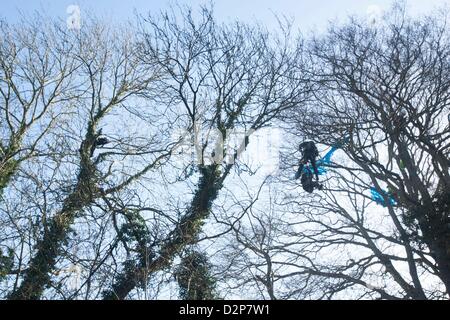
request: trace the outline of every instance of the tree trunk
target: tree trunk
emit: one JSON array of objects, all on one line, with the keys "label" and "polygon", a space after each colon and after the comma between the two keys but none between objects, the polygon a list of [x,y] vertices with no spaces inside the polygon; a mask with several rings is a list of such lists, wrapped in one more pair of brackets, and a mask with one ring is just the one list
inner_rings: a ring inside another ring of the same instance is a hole
[{"label": "tree trunk", "polygon": [[124,274],[116,278],[115,282],[110,290],[104,292],[102,297],[106,300],[120,300],[125,299],[130,292],[138,283],[143,282],[148,275],[154,273],[170,266],[173,258],[187,246],[196,242],[204,221],[209,215],[212,204],[217,197],[218,193],[221,188],[224,176],[219,176],[217,164],[207,166],[199,166],[201,176],[198,187],[190,206],[185,215],[171,233],[161,247],[159,256],[155,258],[153,248],[146,250],[148,257],[140,257],[140,263],[136,266],[130,261],[124,262]]}]

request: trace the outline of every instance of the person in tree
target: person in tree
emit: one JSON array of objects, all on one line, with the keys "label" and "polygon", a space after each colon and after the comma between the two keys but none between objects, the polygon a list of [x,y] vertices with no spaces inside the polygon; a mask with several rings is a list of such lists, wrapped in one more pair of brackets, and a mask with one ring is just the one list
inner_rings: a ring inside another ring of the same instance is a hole
[{"label": "person in tree", "polygon": [[106,137],[102,137],[102,129],[100,129],[96,135],[96,137],[90,151],[90,157],[92,157],[96,148],[98,147],[102,147],[107,144],[109,143],[109,141]]},{"label": "person in tree", "polygon": [[394,129],[394,133],[398,135],[406,128],[408,122],[407,119],[407,112],[403,109],[400,110],[400,111],[393,113],[392,118],[392,124]]},{"label": "person in tree", "polygon": [[302,173],[301,180],[300,179],[303,188],[305,192],[311,193],[315,190],[314,189],[322,190],[323,186],[317,181],[313,181],[313,174],[310,169],[311,168],[306,168],[305,172]]},{"label": "person in tree", "polygon": [[295,175],[295,179],[298,179],[302,174],[305,165],[309,162],[311,165],[314,171],[315,176],[317,182],[319,179],[319,175],[316,163],[316,159],[319,155],[318,150],[314,142],[312,141],[304,141],[299,145],[299,149],[302,155],[302,157],[300,161],[299,167]]}]

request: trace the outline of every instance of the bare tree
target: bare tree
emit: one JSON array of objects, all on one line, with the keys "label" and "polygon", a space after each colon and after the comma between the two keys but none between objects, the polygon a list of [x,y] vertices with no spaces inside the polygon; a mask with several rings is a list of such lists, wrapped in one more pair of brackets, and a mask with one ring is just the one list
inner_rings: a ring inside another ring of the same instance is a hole
[{"label": "bare tree", "polygon": [[[154,299],[170,296],[192,299],[243,298],[262,299],[448,299],[450,275],[449,160],[450,50],[446,14],[410,19],[400,4],[393,11],[374,24],[351,18],[347,24],[330,26],[326,33],[306,39],[294,36],[291,23],[280,19],[279,30],[272,32],[257,24],[218,23],[211,8],[190,9],[182,6],[156,16],[137,17],[136,24],[112,25],[95,18],[85,18],[80,30],[67,30],[62,21],[36,18],[14,24],[0,22],[4,35],[0,40],[0,296],[10,299]],[[331,147],[338,148],[322,179],[324,190],[307,195],[291,177],[298,162],[297,145],[304,138],[315,140],[322,155]],[[268,176],[246,159],[260,132],[278,125],[284,129],[280,170]]]},{"label": "bare tree", "polygon": [[39,15],[30,21],[11,26],[5,20],[0,21],[3,35],[0,41],[0,108],[1,115],[0,122],[1,137],[0,146],[0,192],[2,192],[19,168],[22,162],[32,157],[42,156],[49,151],[43,142],[51,129],[55,127],[60,117],[69,112],[67,101],[71,93],[71,80],[76,66],[75,61],[69,54],[70,46],[66,42],[70,36],[60,26],[50,23],[43,23],[43,17]]},{"label": "bare tree", "polygon": [[[425,299],[435,295],[424,289],[422,277],[424,270],[439,277],[449,291],[449,242],[450,236],[448,203],[449,127],[447,118],[449,107],[449,37],[446,17],[441,14],[417,20],[410,19],[399,5],[375,28],[355,19],[341,27],[331,27],[325,36],[313,39],[310,49],[315,68],[309,71],[316,86],[314,91],[315,99],[308,111],[303,110],[293,117],[298,124],[298,134],[330,146],[340,146],[347,157],[348,164],[335,164],[336,173],[330,180],[330,192],[325,200],[321,200],[311,206],[321,209],[316,214],[332,212],[344,218],[337,225],[326,223],[306,211],[307,220],[318,227],[309,237],[318,243],[330,245],[335,241],[333,235],[339,238],[339,243],[351,245],[358,238],[357,245],[369,248],[370,254],[366,259],[328,273],[332,277],[339,277],[340,271],[357,267],[361,273],[346,280],[357,284],[368,267],[374,264],[382,264],[388,275],[401,287],[400,294],[380,292],[382,298],[402,298]],[[378,227],[368,225],[367,201],[372,200],[368,192],[372,187],[382,195],[386,210],[377,209],[378,218],[387,212],[390,221],[383,220]],[[336,192],[347,195],[351,202],[350,208],[343,206]],[[385,246],[401,246],[397,254],[385,254]],[[398,269],[396,261],[404,261],[407,266],[407,277]],[[391,226],[389,231],[380,228],[384,223]]]},{"label": "bare tree", "polygon": [[[52,274],[56,267],[62,246],[67,239],[75,219],[82,217],[84,210],[103,201],[108,205],[108,197],[112,197],[141,177],[171,154],[170,143],[166,140],[159,139],[160,131],[141,139],[135,136],[132,143],[128,142],[123,131],[120,138],[109,137],[107,133],[103,134],[100,127],[105,126],[107,117],[117,109],[126,109],[126,103],[145,89],[149,89],[150,83],[159,76],[158,69],[142,65],[135,54],[135,44],[131,32],[124,27],[120,31],[93,20],[83,26],[81,31],[71,35],[72,46],[70,52],[65,54],[73,57],[77,64],[76,76],[73,80],[78,92],[70,102],[77,105],[79,117],[72,118],[69,127],[60,128],[65,131],[64,138],[72,138],[71,145],[78,147],[68,160],[68,168],[77,175],[70,174],[64,186],[65,192],[61,193],[61,205],[44,221],[42,234],[36,242],[27,267],[21,273],[22,281],[9,295],[9,299],[39,299],[45,289],[51,285]],[[134,163],[132,168],[127,168],[129,162],[132,157],[144,159],[146,163],[140,166]],[[110,150],[98,154],[95,148],[106,147]],[[78,123],[84,133],[80,136],[76,133]],[[113,176],[118,170],[124,170],[117,175]],[[114,128],[106,130],[113,132]]]},{"label": "bare tree", "polygon": [[[173,259],[187,246],[196,243],[203,224],[209,217],[212,204],[218,196],[238,157],[247,147],[251,133],[269,124],[282,111],[288,109],[304,100],[307,92],[293,63],[299,56],[302,47],[290,46],[289,28],[284,29],[283,37],[275,37],[260,27],[253,27],[238,23],[228,26],[217,26],[210,9],[203,7],[197,20],[190,9],[182,9],[180,22],[174,12],[164,14],[158,19],[149,16],[142,23],[142,57],[156,62],[169,74],[169,78],[162,78],[159,85],[163,92],[160,96],[170,102],[171,108],[168,112],[173,112],[187,130],[192,133],[192,144],[195,148],[195,169],[198,173],[198,182],[191,201],[166,238],[161,240],[158,245],[146,250],[148,256],[138,264],[127,262],[127,266],[136,264],[136,268],[126,268],[104,297],[108,299],[124,299],[136,285],[160,270],[170,267]],[[228,147],[233,129],[243,129],[247,134],[236,149]],[[227,156],[223,158],[222,149]]]}]

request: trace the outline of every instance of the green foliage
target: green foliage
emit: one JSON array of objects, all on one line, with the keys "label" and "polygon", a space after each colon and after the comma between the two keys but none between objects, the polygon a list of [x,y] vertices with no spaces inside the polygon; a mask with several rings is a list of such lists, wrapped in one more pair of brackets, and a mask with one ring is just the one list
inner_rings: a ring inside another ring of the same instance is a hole
[{"label": "green foliage", "polygon": [[0,248],[0,280],[1,280],[7,276],[11,271],[13,267],[14,261],[14,252],[13,250],[9,248],[7,253],[5,256]]},{"label": "green foliage", "polygon": [[212,205],[212,204],[216,198],[221,187],[220,183],[218,182],[220,177],[220,173],[217,165],[209,165],[207,166],[200,166],[199,170],[201,174],[196,194],[193,200],[193,209],[197,214],[203,218],[207,216]]},{"label": "green foliage", "polygon": [[3,163],[0,163],[0,195],[4,188],[6,187],[10,180],[13,175],[17,169],[18,165],[18,161],[14,160],[15,159],[11,159]]},{"label": "green foliage", "polygon": [[218,299],[215,292],[216,284],[216,280],[211,274],[211,267],[205,254],[194,251],[189,251],[186,256],[183,257],[180,264],[175,271],[175,276],[179,286],[179,295],[182,300],[207,300]]},{"label": "green foliage", "polygon": [[450,241],[447,236],[450,225],[450,219],[449,215],[450,209],[450,192],[438,190],[435,195],[433,205],[428,207],[423,205],[413,208],[408,209],[402,216],[403,223],[406,225],[410,233],[410,240],[417,245],[423,250],[428,242],[433,241],[436,243],[440,243],[444,247],[450,247]]},{"label": "green foliage", "polygon": [[144,243],[148,241],[148,232],[146,224],[144,218],[140,215],[138,211],[131,211],[127,213],[127,222],[122,225],[121,230],[121,235],[124,241],[136,241],[139,243]]},{"label": "green foliage", "polygon": [[134,271],[138,269],[139,267],[134,260],[127,259],[123,263],[123,272],[118,274],[116,278],[115,282],[112,286],[111,290],[103,290],[102,295],[104,300],[114,300],[118,298],[116,292],[122,292],[125,288],[130,287],[134,287],[137,283],[137,279]]}]

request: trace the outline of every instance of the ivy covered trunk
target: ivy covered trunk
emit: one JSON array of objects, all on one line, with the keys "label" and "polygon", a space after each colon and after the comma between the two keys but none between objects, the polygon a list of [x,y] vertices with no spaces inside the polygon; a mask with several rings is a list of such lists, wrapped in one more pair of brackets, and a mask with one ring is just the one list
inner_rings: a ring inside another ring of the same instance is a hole
[{"label": "ivy covered trunk", "polygon": [[14,291],[9,294],[8,299],[13,300],[33,300],[40,299],[45,289],[51,285],[51,273],[55,269],[57,261],[61,248],[66,240],[72,225],[78,213],[95,198],[99,196],[99,191],[96,186],[95,174],[95,167],[92,163],[89,157],[90,147],[92,144],[93,136],[90,143],[83,143],[80,151],[81,159],[81,167],[77,179],[77,184],[71,194],[66,198],[61,209],[50,221],[44,228],[43,236],[37,243],[35,247],[35,252],[30,261],[29,266],[24,272],[24,277],[19,287]]},{"label": "ivy covered trunk", "polygon": [[177,226],[171,233],[167,240],[163,243],[157,256],[156,257],[154,248],[148,248],[143,251],[138,263],[128,260],[124,263],[124,271],[119,278],[117,277],[111,289],[104,292],[103,297],[107,300],[116,299],[120,300],[125,299],[131,290],[141,283],[145,281],[147,275],[166,268],[170,266],[173,258],[187,246],[196,243],[198,236],[201,231],[204,221],[208,218],[213,202],[217,197],[222,185],[223,178],[220,174],[218,164],[211,165],[199,165],[200,177],[199,182],[193,199],[186,213],[181,219]]},{"label": "ivy covered trunk", "polygon": [[20,160],[16,160],[15,156],[20,149],[20,146],[23,135],[23,130],[19,130],[21,131],[15,137],[11,138],[11,142],[9,144],[5,149],[0,143],[0,202],[4,190],[7,186],[18,169],[19,168]]},{"label": "ivy covered trunk", "polygon": [[12,177],[16,171],[18,167],[18,163],[15,159],[10,159],[2,163],[0,160],[0,198],[3,194],[3,191],[6,187],[10,181]]},{"label": "ivy covered trunk", "polygon": [[430,249],[430,252],[437,265],[437,269],[439,270],[439,275],[444,284],[448,292],[450,292],[450,191],[446,190],[438,193],[434,202],[417,210],[416,217],[426,217],[418,220],[423,234],[423,242],[425,242]]},{"label": "ivy covered trunk", "polygon": [[208,260],[206,253],[193,250],[188,250],[187,254],[182,259],[180,265],[176,268],[175,273],[180,292],[179,293],[180,298],[184,300],[212,300],[216,298],[215,290],[216,288],[216,281],[211,273],[211,266]]}]

